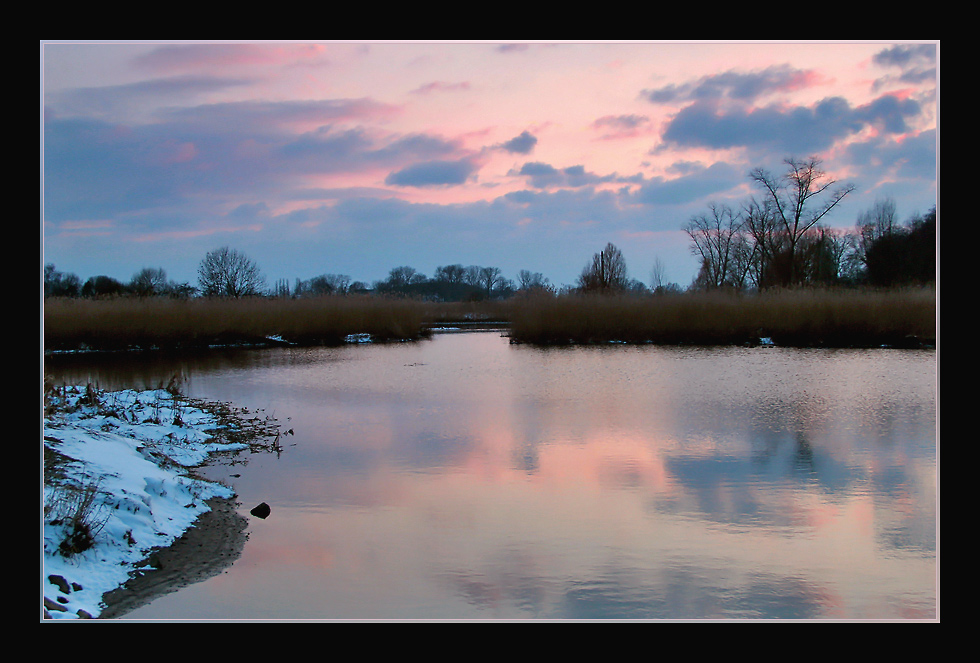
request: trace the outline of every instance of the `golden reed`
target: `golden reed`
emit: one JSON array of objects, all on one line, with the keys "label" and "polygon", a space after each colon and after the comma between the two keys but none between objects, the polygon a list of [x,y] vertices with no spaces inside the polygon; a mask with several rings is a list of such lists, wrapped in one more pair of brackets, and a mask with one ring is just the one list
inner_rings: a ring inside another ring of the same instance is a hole
[{"label": "golden reed", "polygon": [[610,342],[720,345],[753,343],[766,336],[779,345],[845,347],[935,344],[937,329],[937,301],[934,287],[887,290],[781,290],[762,293],[692,292],[660,296],[528,295],[501,302],[439,303],[369,296],[298,299],[251,298],[235,300],[213,299],[49,299],[44,302],[44,343],[47,350],[151,348],[183,348],[265,342],[270,336],[301,345],[338,344],[349,334],[370,334],[377,340],[417,339],[425,335],[426,326],[462,321],[510,322],[512,341],[541,344]]},{"label": "golden reed", "polygon": [[792,290],[770,291],[760,294],[740,294],[724,292],[697,292],[651,297],[573,295],[537,298],[512,306],[511,335],[515,341],[541,344],[610,342],[719,345],[753,343],[766,336],[782,346],[872,347],[879,345],[918,345],[935,343],[937,322],[935,289],[930,288],[882,291],[862,290]]},{"label": "golden reed", "polygon": [[49,299],[44,302],[44,343],[47,350],[91,349],[106,350],[133,348],[184,348],[243,343],[259,343],[278,337],[301,345],[341,343],[347,334],[368,333],[378,340],[409,339],[418,338],[423,325],[422,308],[418,302],[370,297],[325,297],[309,299],[274,299],[257,297],[241,299],[191,299],[185,300],[120,298],[101,300],[71,299]]}]

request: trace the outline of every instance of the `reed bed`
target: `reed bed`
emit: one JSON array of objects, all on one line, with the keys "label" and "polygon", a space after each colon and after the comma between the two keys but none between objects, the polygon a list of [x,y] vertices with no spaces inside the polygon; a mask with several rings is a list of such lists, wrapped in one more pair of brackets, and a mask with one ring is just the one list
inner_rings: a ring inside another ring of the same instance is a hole
[{"label": "reed bed", "polygon": [[266,343],[279,339],[301,345],[340,344],[348,334],[370,334],[374,340],[384,341],[419,338],[423,325],[423,308],[418,302],[372,297],[324,297],[311,299],[195,299],[183,300],[122,298],[102,300],[72,299],[47,299],[43,305],[45,350],[71,350],[80,349],[105,350],[167,348],[193,348],[220,345]]},{"label": "reed bed", "polygon": [[222,345],[286,342],[302,345],[335,345],[351,334],[369,334],[376,341],[419,339],[430,327],[457,323],[510,322],[512,341],[540,344],[593,343],[610,342],[711,345],[752,344],[767,336],[777,344],[791,346],[862,347],[885,345],[915,347],[936,343],[937,305],[933,287],[898,290],[784,290],[759,294],[693,293],[659,296],[606,296],[560,295],[519,296],[503,302],[437,303],[369,296],[298,299],[197,299],[183,300],[118,298],[105,300],[49,299],[44,304],[44,341],[46,350],[186,349]]},{"label": "reed bed", "polygon": [[512,306],[511,336],[514,341],[542,344],[619,342],[669,344],[721,345],[758,343],[761,338],[771,338],[776,344],[791,346],[866,347],[884,345],[917,347],[936,342],[936,291],[931,288],[883,291],[857,290],[784,290],[759,294],[699,293],[646,297],[570,296],[530,298]]}]

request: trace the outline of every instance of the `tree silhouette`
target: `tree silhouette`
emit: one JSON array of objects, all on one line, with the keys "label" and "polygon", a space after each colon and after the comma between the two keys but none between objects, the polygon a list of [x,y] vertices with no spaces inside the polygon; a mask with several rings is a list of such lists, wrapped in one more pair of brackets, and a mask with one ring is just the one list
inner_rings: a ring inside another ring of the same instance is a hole
[{"label": "tree silhouette", "polygon": [[608,243],[604,249],[594,255],[591,263],[585,267],[579,278],[579,287],[582,292],[607,294],[623,292],[627,289],[629,283],[626,264],[622,253],[613,243]]},{"label": "tree silhouette", "polygon": [[223,247],[208,253],[199,265],[198,274],[201,293],[205,296],[238,298],[260,294],[265,286],[265,281],[256,263],[238,251]]},{"label": "tree silhouette", "polygon": [[135,294],[141,297],[147,297],[162,294],[167,290],[167,278],[165,270],[161,268],[152,268],[146,267],[132,277],[129,286],[130,290]]},{"label": "tree silhouette", "polygon": [[800,161],[791,157],[784,160],[788,170],[779,178],[761,168],[752,169],[750,176],[762,189],[768,205],[759,205],[760,209],[768,209],[774,214],[773,218],[786,244],[781,258],[785,261],[785,270],[780,270],[782,285],[796,284],[801,279],[798,250],[801,241],[814,226],[856,188],[852,185],[836,186],[836,180],[828,178],[826,173],[820,168],[822,162],[814,156]]}]

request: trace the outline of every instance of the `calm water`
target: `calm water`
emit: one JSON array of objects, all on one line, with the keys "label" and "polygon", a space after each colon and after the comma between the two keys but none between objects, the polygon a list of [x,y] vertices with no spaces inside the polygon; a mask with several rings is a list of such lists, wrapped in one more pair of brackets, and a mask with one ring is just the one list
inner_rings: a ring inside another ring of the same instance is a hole
[{"label": "calm water", "polygon": [[250,519],[250,538],[240,559],[222,575],[164,597],[128,615],[139,619],[661,619],[684,618],[927,619],[937,617],[937,356],[933,351],[662,348],[623,346],[543,349],[511,345],[496,332],[439,335],[428,341],[407,344],[224,352],[176,360],[58,360],[45,367],[61,381],[98,381],[102,387],[153,386],[181,370],[188,394],[263,410],[293,432],[282,455],[249,455],[248,465],[211,469],[237,489],[243,515],[263,500],[273,507],[268,520]]}]

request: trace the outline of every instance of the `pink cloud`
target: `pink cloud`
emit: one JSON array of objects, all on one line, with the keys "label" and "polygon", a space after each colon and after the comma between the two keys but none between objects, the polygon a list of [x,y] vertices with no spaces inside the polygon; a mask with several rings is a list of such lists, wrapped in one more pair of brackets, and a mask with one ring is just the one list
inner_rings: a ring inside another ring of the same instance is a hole
[{"label": "pink cloud", "polygon": [[593,128],[603,132],[601,138],[605,140],[633,138],[650,132],[650,121],[648,116],[634,115],[608,115],[600,118],[593,122]]},{"label": "pink cloud", "polygon": [[205,228],[201,228],[190,230],[183,230],[149,233],[132,237],[131,240],[135,242],[151,242],[167,238],[185,239],[208,236],[220,233],[259,232],[264,228],[261,224],[251,224],[242,226],[232,226]]},{"label": "pink cloud", "polygon": [[193,160],[199,153],[197,148],[193,142],[182,142],[170,146],[169,152],[163,156],[162,162],[165,164],[185,163]]},{"label": "pink cloud", "polygon": [[411,91],[411,94],[428,94],[432,92],[450,92],[470,89],[470,85],[468,82],[452,83],[447,83],[440,81],[436,81],[421,86]]},{"label": "pink cloud", "polygon": [[136,59],[136,64],[159,73],[169,73],[213,67],[246,66],[282,64],[294,61],[302,61],[322,56],[325,52],[325,46],[321,44],[283,44],[237,43],[219,44],[209,43],[164,45]]}]

